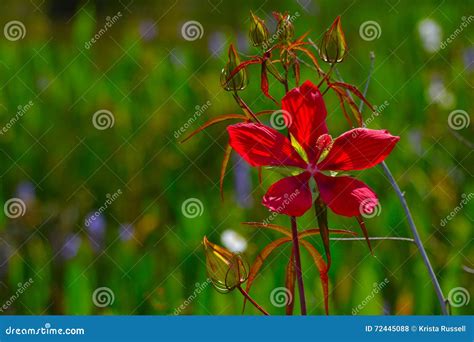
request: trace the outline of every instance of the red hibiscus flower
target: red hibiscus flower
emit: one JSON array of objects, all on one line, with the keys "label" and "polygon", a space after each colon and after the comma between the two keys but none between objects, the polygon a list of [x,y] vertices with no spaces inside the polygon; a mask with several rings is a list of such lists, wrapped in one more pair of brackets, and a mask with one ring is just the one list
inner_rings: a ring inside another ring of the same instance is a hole
[{"label": "red hibiscus flower", "polygon": [[[386,130],[374,130],[363,128],[357,128],[344,133],[334,140],[329,136],[326,121],[327,112],[320,90],[308,80],[303,85],[290,91],[282,100],[282,110],[289,115],[288,129],[291,136],[297,143],[293,143],[285,136],[276,130],[261,124],[247,123],[232,125],[227,128],[230,138],[230,146],[252,166],[277,166],[294,167],[304,170],[297,175],[281,179],[270,187],[261,202],[272,211],[291,216],[301,216],[312,206],[313,200],[309,182],[312,176],[316,182],[321,198],[332,211],[340,215],[350,217],[362,215],[361,208],[369,214],[378,203],[377,195],[366,184],[348,176],[332,176],[330,171],[350,171],[367,169],[383,161],[390,153],[400,137],[390,135]],[[306,156],[300,155],[295,147],[299,145]]]}]

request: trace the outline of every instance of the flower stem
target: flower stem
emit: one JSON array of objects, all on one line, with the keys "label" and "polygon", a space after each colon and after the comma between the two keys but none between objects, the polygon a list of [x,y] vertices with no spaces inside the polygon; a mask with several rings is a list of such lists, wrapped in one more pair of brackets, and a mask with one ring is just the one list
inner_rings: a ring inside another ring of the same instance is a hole
[{"label": "flower stem", "polygon": [[411,214],[404,196],[386,163],[382,161],[381,166],[384,172],[388,178],[397,195],[402,206],[405,212],[406,217],[410,228],[414,238],[415,243],[417,246],[422,257],[424,263],[428,271],[440,304],[443,315],[448,315],[447,304],[438,280],[431,264],[428,257]]},{"label": "flower stem", "polygon": [[293,247],[295,270],[297,278],[299,292],[301,311],[302,316],[307,314],[303,280],[301,266],[301,261],[299,243],[299,239],[298,234],[296,217],[292,216],[291,219]]},{"label": "flower stem", "polygon": [[248,300],[261,312],[265,315],[269,315],[269,313],[264,309],[251,297],[250,296],[241,286],[239,286],[237,287],[244,297]]}]

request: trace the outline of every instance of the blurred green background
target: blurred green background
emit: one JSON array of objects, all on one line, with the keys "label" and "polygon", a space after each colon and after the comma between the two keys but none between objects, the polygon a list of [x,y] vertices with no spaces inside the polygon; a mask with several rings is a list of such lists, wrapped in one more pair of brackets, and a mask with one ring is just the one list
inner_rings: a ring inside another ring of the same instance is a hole
[{"label": "blurred green background", "polygon": [[[242,299],[238,292],[224,295],[207,286],[202,239],[204,235],[220,245],[223,231],[227,231],[225,241],[246,247],[244,254],[250,263],[266,243],[281,236],[242,226],[239,222],[264,220],[270,214],[260,203],[261,195],[279,176],[264,171],[264,185],[259,188],[257,174],[233,156],[225,180],[225,201],[219,200],[219,169],[227,139],[223,124],[214,127],[181,145],[179,140],[208,119],[224,113],[241,113],[230,94],[220,88],[219,78],[228,45],[234,41],[243,57],[257,53],[247,42],[248,14],[251,9],[273,28],[272,10],[301,14],[294,23],[298,36],[308,31],[316,42],[337,15],[341,15],[350,53],[339,69],[345,81],[362,87],[368,77],[370,50],[377,56],[367,99],[380,108],[378,116],[364,111],[369,128],[385,128],[402,139],[387,161],[404,192],[446,297],[455,297],[459,287],[464,297],[474,295],[473,207],[469,194],[473,194],[473,125],[465,124],[458,131],[450,128],[448,117],[454,110],[464,110],[463,119],[472,118],[474,73],[474,6],[468,1],[347,1],[311,0],[289,1],[130,1],[2,1],[1,5],[0,22],[3,28],[14,19],[24,24],[24,38],[9,40],[5,29],[0,39],[0,146],[1,204],[18,197],[26,205],[23,214],[13,219],[6,210],[0,211],[0,303],[3,314],[176,314],[240,314]],[[350,314],[364,302],[357,314],[440,314],[434,289],[415,246],[409,242],[391,241],[374,242],[375,257],[371,257],[365,242],[334,241],[330,285],[330,313]],[[380,196],[381,213],[366,222],[371,236],[411,236],[401,205],[380,167],[358,173]],[[271,305],[270,292],[283,285],[290,247],[286,245],[269,259],[251,291],[256,300],[274,314],[284,314],[284,309]],[[309,313],[324,314],[318,275],[308,255],[302,254]],[[259,92],[259,67],[249,68],[250,86],[241,95],[254,110],[279,109]],[[348,129],[334,94],[327,95],[330,133],[335,136]],[[180,34],[183,23],[196,20],[203,26],[202,38],[189,42]],[[93,115],[102,109],[111,112],[114,126],[101,130],[93,125]],[[330,227],[359,231],[355,221],[329,214]],[[374,40],[363,39],[359,27],[370,20],[380,26]],[[182,204],[189,198],[198,199],[198,215],[183,215]],[[474,298],[452,308],[453,314],[472,314]],[[311,212],[298,221],[301,229],[316,226]],[[272,78],[270,91],[278,100],[283,94],[283,88]],[[302,79],[319,80],[313,71],[303,67]],[[97,290],[106,287],[106,305],[97,302]],[[389,283],[369,300],[365,300],[386,277]],[[86,225],[85,220],[100,209],[101,215]],[[455,38],[442,49],[442,43],[458,29]],[[278,217],[275,222],[289,227],[287,217]],[[188,128],[177,140],[177,130],[189,124]],[[311,240],[322,251],[319,237]],[[90,45],[91,39],[99,33],[99,39]],[[441,221],[456,210],[444,225]],[[246,313],[258,313],[248,306]],[[233,231],[246,241],[234,238]]]}]

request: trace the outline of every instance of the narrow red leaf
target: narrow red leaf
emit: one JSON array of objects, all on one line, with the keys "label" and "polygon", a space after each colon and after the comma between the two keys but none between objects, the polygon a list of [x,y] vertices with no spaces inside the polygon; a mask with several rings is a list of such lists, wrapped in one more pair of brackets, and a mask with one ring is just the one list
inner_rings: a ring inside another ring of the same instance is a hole
[{"label": "narrow red leaf", "polygon": [[365,238],[367,242],[369,248],[372,255],[374,255],[371,245],[367,229],[363,220],[362,216],[356,216],[356,218],[363,232]]},{"label": "narrow red leaf", "polygon": [[291,294],[290,299],[292,300],[289,300],[286,306],[286,315],[293,315],[295,298],[295,290],[296,274],[294,264],[294,257],[293,250],[288,264],[286,269],[285,286]]},{"label": "narrow red leaf", "polygon": [[323,258],[313,245],[307,241],[303,240],[300,241],[302,245],[310,254],[315,264],[319,271],[323,292],[324,299],[324,303],[326,315],[330,314],[329,313],[329,302],[328,279],[328,269],[325,263]]},{"label": "narrow red leaf", "polygon": [[187,137],[180,141],[182,143],[186,142],[188,140],[195,135],[205,129],[217,123],[228,120],[232,119],[236,119],[245,120],[248,118],[246,116],[239,114],[225,114],[212,119],[208,121],[201,126],[197,129],[190,133]]},{"label": "narrow red leaf", "polygon": [[232,146],[231,148],[230,144],[227,144],[224,154],[224,157],[221,165],[220,176],[220,189],[221,199],[224,200],[223,188],[223,184],[226,171],[227,167],[230,157],[232,150]]}]

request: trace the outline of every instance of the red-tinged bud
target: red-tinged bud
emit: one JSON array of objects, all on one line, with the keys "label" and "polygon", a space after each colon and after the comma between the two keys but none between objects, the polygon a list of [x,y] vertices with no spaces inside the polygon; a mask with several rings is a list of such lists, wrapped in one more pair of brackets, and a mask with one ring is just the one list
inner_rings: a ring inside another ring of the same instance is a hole
[{"label": "red-tinged bud", "polygon": [[230,77],[232,73],[240,64],[240,59],[233,45],[231,44],[228,51],[228,62],[222,70],[220,79],[221,85],[226,91],[237,91],[245,89],[248,83],[247,73],[244,68],[238,71],[234,76]]},{"label": "red-tinged bud", "polygon": [[321,41],[320,48],[320,56],[324,61],[332,64],[342,62],[347,52],[347,46],[344,33],[342,29],[341,20],[339,15],[335,20],[331,26],[325,33]]},{"label": "red-tinged bud", "polygon": [[269,36],[269,33],[264,21],[264,20],[253,14],[253,12],[250,12],[251,16],[250,17],[250,25],[249,36],[250,40],[254,46],[258,47],[265,46]]},{"label": "red-tinged bud", "polygon": [[294,36],[294,27],[289,14],[287,13],[281,14],[283,13],[274,12],[273,14],[277,21],[277,29],[276,33],[279,37],[279,41],[283,42],[287,42],[292,40]]},{"label": "red-tinged bud", "polygon": [[248,279],[248,268],[240,255],[233,253],[225,248],[212,243],[204,236],[203,242],[205,250],[206,260],[206,267],[208,276],[216,289],[224,293],[229,292],[238,287]]}]

